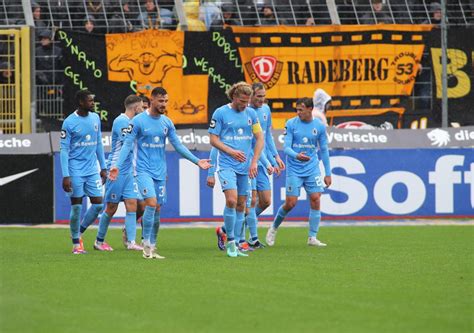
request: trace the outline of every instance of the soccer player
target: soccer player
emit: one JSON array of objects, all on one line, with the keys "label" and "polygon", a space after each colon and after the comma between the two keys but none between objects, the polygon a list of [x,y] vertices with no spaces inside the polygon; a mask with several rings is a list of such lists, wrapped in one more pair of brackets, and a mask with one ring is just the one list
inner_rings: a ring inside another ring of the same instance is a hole
[{"label": "soccer player", "polygon": [[[248,243],[251,248],[262,248],[265,246],[258,240],[257,223],[257,218],[271,203],[271,189],[269,176],[274,172],[279,175],[281,171],[285,169],[285,165],[279,155],[274,142],[272,134],[272,121],[270,107],[265,103],[266,91],[263,83],[254,83],[252,86],[253,93],[251,99],[250,107],[255,110],[262,128],[265,143],[262,155],[267,157],[269,164],[264,159],[260,159],[258,168],[258,173],[257,178],[249,179],[251,183],[250,196],[248,203],[248,210],[246,220],[250,233],[250,239]],[[243,239],[241,237],[241,243],[245,238],[245,232]],[[256,204],[258,195],[258,205]]]},{"label": "soccer player", "polygon": [[[102,186],[106,176],[106,166],[101,135],[101,123],[98,115],[92,112],[94,105],[94,96],[89,90],[81,90],[76,93],[75,98],[78,108],[66,118],[62,125],[60,147],[60,158],[63,177],[62,187],[71,199],[70,224],[70,229],[73,246],[72,254],[86,254],[82,241],[81,235],[96,219],[103,207],[102,200]],[[87,211],[81,223],[79,221],[82,208],[82,199],[85,194],[90,198],[91,206]],[[101,170],[99,174],[97,167],[98,160]]]},{"label": "soccer player", "polygon": [[[248,107],[252,91],[251,86],[244,82],[235,83],[226,93],[231,102],[215,110],[210,123],[209,129],[211,145],[218,149],[217,165],[219,178],[226,201],[226,206],[224,210],[224,222],[227,239],[226,249],[228,257],[248,256],[238,250],[234,239],[239,240],[243,225],[248,187],[248,177],[255,178],[258,172],[258,167],[257,163],[264,145],[264,140],[260,124],[254,110]],[[252,140],[255,135],[256,142],[251,156]]]},{"label": "soccer player", "polygon": [[143,216],[143,229],[144,237],[143,258],[148,259],[164,259],[156,252],[156,244],[160,223],[160,210],[166,199],[166,182],[167,174],[165,150],[166,138],[182,156],[196,164],[202,169],[210,168],[209,160],[199,159],[195,156],[184,146],[180,142],[173,123],[165,114],[167,104],[169,100],[166,90],[161,87],[155,87],[152,92],[150,109],[134,117],[130,125],[120,154],[117,163],[110,168],[109,179],[115,180],[120,170],[124,169],[126,160],[135,144],[137,147],[136,168],[138,188],[146,204]]},{"label": "soccer player", "polygon": [[[332,183],[326,131],[326,127],[318,118],[314,119],[312,115],[313,103],[312,99],[308,98],[303,98],[298,100],[296,104],[297,116],[287,121],[285,131],[284,151],[287,156],[286,195],[285,203],[279,208],[272,225],[267,232],[266,239],[267,245],[272,246],[275,244],[276,233],[278,228],[286,216],[295,206],[302,186],[304,187],[310,199],[309,228],[309,235],[307,245],[323,247],[327,245],[316,238],[321,217],[320,208],[320,201],[321,193],[324,191],[323,182],[328,188]],[[319,160],[317,155],[318,145],[325,171],[325,176],[323,180],[319,168]]]},{"label": "soccer player", "polygon": [[[123,200],[126,208],[125,226],[126,234],[126,249],[140,251],[144,249],[135,243],[136,231],[136,218],[138,193],[138,189],[134,174],[133,159],[133,153],[130,153],[126,159],[120,174],[115,181],[107,180],[105,196],[106,207],[100,218],[98,231],[94,247],[98,251],[113,251],[112,247],[104,241],[108,228],[110,222],[117,210],[119,202]],[[135,115],[143,112],[143,100],[138,96],[134,95],[130,95],[124,100],[125,112],[121,114],[114,120],[112,128],[112,149],[107,163],[109,167],[117,162],[125,137],[128,132],[131,121]]]}]

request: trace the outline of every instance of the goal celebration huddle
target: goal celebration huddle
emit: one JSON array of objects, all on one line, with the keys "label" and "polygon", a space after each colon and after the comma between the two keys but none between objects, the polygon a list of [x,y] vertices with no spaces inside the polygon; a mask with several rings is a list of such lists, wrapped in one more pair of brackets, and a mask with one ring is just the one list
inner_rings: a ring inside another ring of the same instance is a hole
[{"label": "goal celebration huddle", "polygon": [[[216,229],[218,248],[226,253],[227,257],[245,257],[252,251],[276,244],[277,231],[287,215],[295,206],[303,186],[309,198],[309,227],[307,245],[322,247],[327,245],[317,238],[321,219],[320,199],[325,187],[329,187],[332,183],[324,111],[331,98],[325,98],[322,107],[317,89],[314,98],[299,98],[296,103],[296,116],[288,120],[285,127],[284,152],[286,156],[286,163],[281,159],[276,148],[271,131],[272,125],[270,108],[265,102],[265,87],[259,83],[249,84],[239,81],[226,92],[230,102],[216,109],[212,115],[208,130],[212,148],[208,159],[199,159],[180,142],[173,121],[166,116],[168,93],[163,87],[154,88],[149,98],[131,95],[124,100],[125,111],[114,120],[112,130],[112,150],[106,162],[101,137],[100,118],[92,111],[94,106],[94,95],[85,89],[76,93],[76,110],[64,121],[61,132],[60,156],[63,178],[62,187],[71,200],[70,229],[74,255],[86,253],[82,239],[82,235],[100,214],[99,224],[93,248],[100,251],[113,251],[112,247],[105,241],[108,228],[120,202],[124,202],[126,210],[123,245],[129,250],[141,251],[144,259],[165,259],[157,251],[161,209],[166,209],[167,191],[166,187],[167,173],[165,149],[167,139],[178,153],[208,173],[207,185],[214,188],[217,176],[225,199],[222,226]],[[273,221],[264,238],[258,235],[258,217],[270,205],[272,196],[269,175],[286,174],[286,200],[278,209]],[[89,197],[91,204],[81,219],[83,196]],[[142,228],[142,241],[137,243],[137,222],[141,220]],[[324,177],[319,167],[320,159],[324,168]],[[97,163],[101,166],[98,172]]]}]

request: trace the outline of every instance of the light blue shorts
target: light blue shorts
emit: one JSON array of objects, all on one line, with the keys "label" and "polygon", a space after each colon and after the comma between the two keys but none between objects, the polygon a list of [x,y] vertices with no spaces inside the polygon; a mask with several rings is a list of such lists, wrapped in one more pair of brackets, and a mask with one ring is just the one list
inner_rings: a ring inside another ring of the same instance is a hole
[{"label": "light blue shorts", "polygon": [[87,176],[71,176],[72,190],[72,194],[67,194],[74,198],[81,198],[85,195],[89,197],[103,197],[103,189],[102,180],[99,173]]},{"label": "light blue shorts", "polygon": [[286,196],[299,196],[301,187],[304,186],[306,193],[309,195],[316,192],[324,192],[323,181],[323,177],[319,174],[315,174],[306,177],[292,176],[286,176]]},{"label": "light blue shorts", "polygon": [[105,202],[118,203],[123,200],[132,199],[139,199],[138,186],[132,173],[122,175],[120,174],[114,182],[109,179],[108,178],[105,187]]},{"label": "light blue shorts", "polygon": [[249,179],[248,175],[243,175],[235,173],[233,170],[228,169],[218,170],[218,175],[222,189],[222,191],[231,190],[237,190],[238,196],[247,196],[247,192],[249,187]]},{"label": "light blue shorts", "polygon": [[270,179],[267,173],[266,168],[260,165],[258,167],[258,173],[256,179],[252,179],[252,190],[263,191],[271,190],[270,181]]},{"label": "light blue shorts", "polygon": [[148,175],[141,174],[136,177],[136,180],[138,185],[139,193],[144,199],[151,198],[156,198],[158,204],[162,205],[166,203],[166,199],[167,195],[166,190],[166,180],[156,180]]}]

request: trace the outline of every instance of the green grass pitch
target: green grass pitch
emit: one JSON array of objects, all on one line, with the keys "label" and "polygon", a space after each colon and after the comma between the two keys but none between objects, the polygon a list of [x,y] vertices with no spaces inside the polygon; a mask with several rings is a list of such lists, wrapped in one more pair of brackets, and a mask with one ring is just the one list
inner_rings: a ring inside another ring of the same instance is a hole
[{"label": "green grass pitch", "polygon": [[[0,332],[268,332],[473,332],[473,262],[474,226],[403,226],[397,227],[322,227],[319,238],[329,244],[327,248],[311,248],[306,245],[306,228],[280,228],[275,247],[254,252],[247,258],[228,258],[216,248],[213,229],[161,229],[159,253],[165,255],[167,260],[143,260],[140,253],[125,251],[121,243],[121,232],[117,229],[110,230],[107,238],[116,251],[102,254],[91,249],[96,229],[88,230],[84,239],[89,255],[72,256],[68,229],[0,228],[1,291],[0,298]],[[263,236],[267,229],[260,229]]]}]

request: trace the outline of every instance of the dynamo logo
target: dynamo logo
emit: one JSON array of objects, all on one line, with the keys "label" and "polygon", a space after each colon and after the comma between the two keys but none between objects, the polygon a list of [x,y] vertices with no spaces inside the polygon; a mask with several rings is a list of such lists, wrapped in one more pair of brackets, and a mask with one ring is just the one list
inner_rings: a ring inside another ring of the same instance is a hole
[{"label": "dynamo logo", "polygon": [[430,144],[432,145],[439,146],[437,147],[446,146],[450,141],[450,136],[449,132],[446,131],[438,128],[431,131],[427,133],[428,138],[429,138],[432,143]]}]

